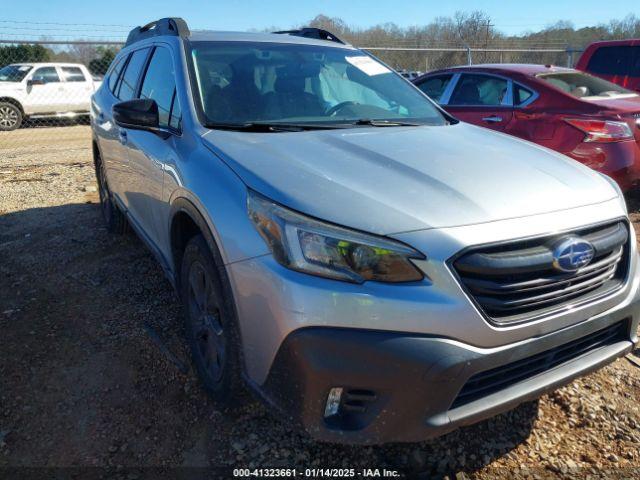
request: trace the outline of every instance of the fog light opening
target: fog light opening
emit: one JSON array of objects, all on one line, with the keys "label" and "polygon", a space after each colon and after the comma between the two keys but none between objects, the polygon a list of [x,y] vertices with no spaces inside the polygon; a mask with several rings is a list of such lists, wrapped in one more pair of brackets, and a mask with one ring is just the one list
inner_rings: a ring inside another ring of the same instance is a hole
[{"label": "fog light opening", "polygon": [[343,389],[342,387],[333,387],[329,392],[326,403],[325,408],[324,417],[326,418],[331,417],[338,414],[340,409],[341,401],[342,397]]}]

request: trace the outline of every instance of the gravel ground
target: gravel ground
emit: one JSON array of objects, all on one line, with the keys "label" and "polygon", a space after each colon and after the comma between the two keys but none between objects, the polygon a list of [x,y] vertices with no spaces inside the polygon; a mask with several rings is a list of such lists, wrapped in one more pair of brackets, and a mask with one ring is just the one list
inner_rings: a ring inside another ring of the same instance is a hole
[{"label": "gravel ground", "polygon": [[217,412],[199,386],[192,370],[185,374],[164,355],[149,333],[151,328],[182,363],[189,365],[181,334],[181,313],[176,297],[153,258],[133,235],[109,236],[101,223],[89,146],[90,132],[86,125],[0,132],[0,412],[0,467],[35,466],[75,467],[100,466],[123,478],[137,478],[149,467],[208,466],[263,467],[315,467],[394,468],[412,476],[462,478],[640,477],[640,357],[632,355],[542,398],[539,402],[525,404],[508,413],[426,443],[362,448],[314,443],[274,417],[260,403],[252,402],[231,415]]}]

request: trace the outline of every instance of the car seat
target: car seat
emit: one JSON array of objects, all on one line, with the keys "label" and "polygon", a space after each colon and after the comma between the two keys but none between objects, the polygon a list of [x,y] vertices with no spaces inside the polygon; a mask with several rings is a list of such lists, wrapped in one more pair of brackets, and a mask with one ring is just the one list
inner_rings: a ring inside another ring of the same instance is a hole
[{"label": "car seat", "polygon": [[322,116],[325,110],[319,98],[315,95],[305,91],[307,74],[296,66],[290,67],[288,66],[279,68],[276,73],[277,77],[274,84],[274,91],[266,95],[267,106],[267,110],[271,118],[277,118],[317,116]]}]

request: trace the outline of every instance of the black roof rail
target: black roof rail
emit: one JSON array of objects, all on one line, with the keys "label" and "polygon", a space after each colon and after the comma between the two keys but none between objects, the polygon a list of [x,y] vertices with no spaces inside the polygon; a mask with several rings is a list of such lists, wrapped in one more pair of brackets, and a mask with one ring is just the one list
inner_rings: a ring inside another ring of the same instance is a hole
[{"label": "black roof rail", "polygon": [[138,41],[155,36],[166,35],[172,35],[184,38],[188,37],[191,34],[186,22],[182,18],[174,17],[169,18],[163,18],[149,23],[143,26],[136,27],[129,32],[125,46],[128,46]]},{"label": "black roof rail", "polygon": [[271,33],[278,34],[286,34],[290,35],[316,39],[330,41],[346,45],[346,43],[330,32],[326,30],[322,29],[309,27],[299,29],[278,31]]}]

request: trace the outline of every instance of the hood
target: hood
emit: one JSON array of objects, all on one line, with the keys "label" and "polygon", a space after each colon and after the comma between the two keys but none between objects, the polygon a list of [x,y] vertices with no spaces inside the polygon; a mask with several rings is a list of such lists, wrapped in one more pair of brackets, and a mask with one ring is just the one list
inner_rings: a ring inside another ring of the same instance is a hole
[{"label": "hood", "polygon": [[276,133],[254,133],[213,130],[203,136],[204,143],[234,170],[249,187],[286,206],[315,217],[368,232],[388,234],[431,228],[465,225],[539,214],[602,202],[617,196],[617,192],[603,177],[575,161],[542,147],[502,134],[460,122],[452,126],[383,127]]}]

